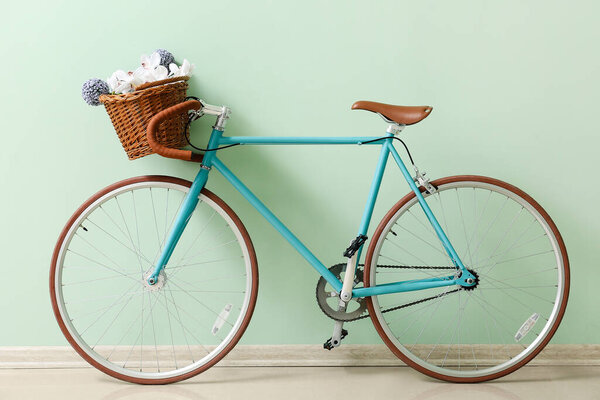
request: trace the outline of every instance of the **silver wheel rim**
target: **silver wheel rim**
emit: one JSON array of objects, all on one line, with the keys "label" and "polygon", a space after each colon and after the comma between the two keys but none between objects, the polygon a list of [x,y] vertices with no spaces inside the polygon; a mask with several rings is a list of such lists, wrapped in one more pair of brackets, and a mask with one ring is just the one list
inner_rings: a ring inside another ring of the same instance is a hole
[{"label": "silver wheel rim", "polygon": [[[176,357],[177,353],[173,344],[173,355],[175,359],[176,368],[166,371],[160,371],[160,365],[157,372],[137,371],[114,363],[97,352],[82,337],[69,317],[69,311],[64,299],[63,286],[63,268],[66,254],[72,241],[83,222],[101,206],[126,193],[142,189],[168,189],[171,193],[178,192],[182,196],[189,191],[188,187],[174,183],[159,181],[133,183],[120,187],[100,197],[86,208],[72,224],[62,243],[58,255],[55,276],[55,293],[61,318],[69,332],[78,345],[85,353],[102,366],[119,374],[134,378],[154,380],[171,378],[183,375],[202,367],[210,362],[222,352],[232,340],[241,327],[250,305],[253,282],[253,277],[251,259],[242,234],[228,214],[213,201],[202,193],[199,197],[199,205],[204,205],[214,211],[214,218],[220,217],[230,230],[238,244],[243,262],[245,284],[243,294],[243,299],[239,305],[239,312],[228,333],[223,338],[218,345],[208,345],[198,344],[208,353],[196,359],[192,354],[193,362],[183,366],[177,365]],[[214,322],[223,320],[227,324],[226,318],[222,318],[218,310]],[[181,322],[181,314],[180,321],[183,332],[191,335]],[[172,221],[172,215],[165,218],[165,229],[168,220]],[[171,302],[165,295],[165,306]],[[142,305],[145,300],[144,290],[142,290]],[[140,362],[140,369],[144,368],[143,358]],[[182,268],[172,274],[181,274]],[[139,351],[144,353],[143,342]],[[171,260],[166,270],[170,272]],[[165,349],[160,348],[161,356]],[[153,305],[159,304],[158,298]],[[156,354],[157,361],[159,356],[157,349]],[[151,299],[148,303],[152,309]],[[191,218],[196,215],[197,209]],[[167,191],[167,200],[169,195]],[[169,324],[174,322],[170,320]]]},{"label": "silver wheel rim", "polygon": [[[461,369],[459,360],[459,367],[448,368],[428,362],[417,356],[402,343],[390,327],[383,313],[378,296],[372,298],[375,314],[387,337],[394,345],[400,351],[413,362],[422,367],[437,374],[460,378],[473,378],[492,375],[510,368],[526,358],[537,349],[550,332],[556,321],[562,302],[565,289],[565,278],[563,258],[558,242],[549,225],[534,207],[522,198],[514,193],[501,187],[492,184],[474,181],[462,181],[440,185],[437,194],[430,195],[424,194],[428,200],[428,204],[432,204],[431,198],[453,189],[474,190],[479,189],[489,191],[514,201],[530,214],[544,231],[550,243],[556,264],[556,292],[553,305],[543,328],[527,346],[508,360],[489,367],[470,369]],[[410,210],[412,206],[417,206],[418,201],[415,197],[402,206],[389,221],[384,228],[375,247],[370,272],[370,279],[371,285],[377,284],[377,267],[384,242],[397,221]],[[445,230],[443,218],[434,211],[441,225]],[[441,302],[445,298],[453,295],[447,295],[433,301]],[[458,251],[462,258],[464,252]],[[463,291],[468,296],[475,296]],[[468,244],[468,235],[466,235],[466,241]],[[378,264],[385,264],[383,261]],[[457,348],[461,347],[460,342]]]}]

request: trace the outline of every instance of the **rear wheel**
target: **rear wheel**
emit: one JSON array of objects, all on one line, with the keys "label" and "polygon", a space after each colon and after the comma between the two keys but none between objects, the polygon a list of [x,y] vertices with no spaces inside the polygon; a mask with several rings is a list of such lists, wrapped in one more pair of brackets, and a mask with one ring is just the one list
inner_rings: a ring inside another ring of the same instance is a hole
[{"label": "rear wheel", "polygon": [[100,191],[80,207],[67,223],[55,247],[50,274],[50,293],[55,316],[64,335],[77,352],[93,366],[114,377],[135,383],[154,384],[170,383],[191,377],[209,368],[225,356],[239,340],[249,323],[256,301],[258,286],[257,262],[253,246],[246,230],[237,216],[222,200],[208,190],[202,190],[199,201],[167,265],[155,285],[149,286],[147,282],[164,244],[166,237],[191,183],[181,179],[163,176],[146,176],[121,181]]},{"label": "rear wheel", "polygon": [[[381,337],[394,354],[414,368],[432,377],[455,382],[475,382],[494,379],[514,371],[533,359],[551,339],[564,314],[569,290],[569,264],[564,243],[554,223],[540,205],[523,191],[502,181],[480,176],[453,176],[431,182],[438,190],[432,194],[423,194],[465,266],[478,277],[475,288],[448,287],[369,297],[367,303],[372,321]],[[399,281],[453,275],[457,272],[421,208],[414,193],[410,193],[400,200],[384,217],[374,234],[366,256],[365,269],[365,287]]]}]

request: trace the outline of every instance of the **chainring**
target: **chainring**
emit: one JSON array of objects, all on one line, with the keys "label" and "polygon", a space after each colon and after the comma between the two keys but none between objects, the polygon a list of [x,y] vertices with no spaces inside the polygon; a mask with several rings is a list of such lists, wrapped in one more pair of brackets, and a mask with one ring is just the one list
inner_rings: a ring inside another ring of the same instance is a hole
[{"label": "chainring", "polygon": [[[322,277],[320,277],[316,287],[316,296],[317,302],[322,312],[330,318],[339,321],[343,321],[347,322],[355,320],[361,316],[367,309],[365,298],[353,298],[348,302],[346,310],[351,311],[340,311],[337,309],[339,301],[339,294],[334,291],[327,291],[327,281]],[[342,279],[342,274],[345,270],[347,264],[341,263],[328,268],[338,279]],[[355,277],[355,286],[363,281],[363,271],[357,267]]]}]

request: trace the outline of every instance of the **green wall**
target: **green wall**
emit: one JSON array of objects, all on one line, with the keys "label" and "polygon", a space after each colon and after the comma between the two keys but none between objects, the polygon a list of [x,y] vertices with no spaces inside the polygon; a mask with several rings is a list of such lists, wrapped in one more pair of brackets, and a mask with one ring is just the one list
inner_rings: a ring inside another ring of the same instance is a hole
[{"label": "green wall", "polygon": [[[0,26],[3,73],[0,103],[2,131],[0,151],[2,193],[0,197],[2,268],[0,345],[65,345],[52,314],[47,285],[50,257],[56,239],[68,217],[90,194],[114,181],[141,174],[167,174],[193,179],[196,166],[152,156],[131,162],[124,156],[104,109],[88,107],[79,96],[82,82],[91,77],[105,78],[116,69],[136,65],[139,56],[161,46],[197,65],[190,92],[214,104],[226,104],[234,110],[227,132],[240,135],[378,135],[386,125],[374,114],[349,110],[354,100],[365,99],[400,104],[431,104],[435,110],[426,121],[402,133],[418,163],[432,177],[469,173],[493,176],[516,184],[537,199],[553,217],[566,241],[572,268],[572,294],[564,321],[554,339],[556,343],[600,343],[600,292],[597,288],[599,224],[597,168],[599,81],[599,3],[595,1],[263,1],[102,1],[14,1],[3,7],[3,20]],[[222,159],[328,264],[340,263],[343,250],[356,231],[377,156],[377,148],[244,147],[223,151]],[[208,184],[242,216],[257,249],[261,279],[258,307],[243,343],[322,343],[330,334],[332,324],[319,310],[313,297],[317,275],[217,173]],[[399,173],[391,168],[385,176],[374,222],[408,189]],[[367,320],[349,326],[350,343],[380,343],[375,331]],[[212,121],[204,120],[194,127],[194,139],[201,143]]]}]

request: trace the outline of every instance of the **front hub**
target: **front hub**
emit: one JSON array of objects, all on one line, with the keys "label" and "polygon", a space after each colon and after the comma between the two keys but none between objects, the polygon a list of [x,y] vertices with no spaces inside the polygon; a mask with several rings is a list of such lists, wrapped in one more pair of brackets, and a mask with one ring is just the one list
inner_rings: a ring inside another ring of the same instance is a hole
[{"label": "front hub", "polygon": [[156,277],[153,277],[154,271],[152,270],[148,271],[145,275],[143,280],[143,284],[148,291],[159,291],[166,284],[167,278],[164,268]]}]

